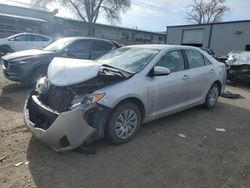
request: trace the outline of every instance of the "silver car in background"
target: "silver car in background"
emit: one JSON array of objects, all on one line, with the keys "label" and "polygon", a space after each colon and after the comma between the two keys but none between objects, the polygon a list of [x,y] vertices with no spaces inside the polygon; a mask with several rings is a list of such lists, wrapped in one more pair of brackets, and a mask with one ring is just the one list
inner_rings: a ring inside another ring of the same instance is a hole
[{"label": "silver car in background", "polygon": [[28,97],[24,109],[24,118],[27,126],[34,136],[47,144],[57,151],[62,151],[71,150],[83,144],[105,136],[112,142],[116,144],[122,144],[131,140],[137,132],[141,124],[153,120],[202,104],[208,108],[214,107],[217,101],[219,96],[224,90],[226,81],[226,68],[224,64],[218,62],[212,57],[198,48],[185,46],[161,45],[136,45],[121,48],[111,52],[95,61],[66,59],[64,58],[54,59],[50,65],[48,71],[48,77],[39,80],[36,87]]}]

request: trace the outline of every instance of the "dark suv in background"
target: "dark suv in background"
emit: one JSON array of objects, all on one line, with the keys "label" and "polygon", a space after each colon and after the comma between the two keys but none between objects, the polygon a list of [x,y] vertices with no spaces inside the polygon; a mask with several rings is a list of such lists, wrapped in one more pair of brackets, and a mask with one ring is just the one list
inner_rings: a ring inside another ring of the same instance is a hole
[{"label": "dark suv in background", "polygon": [[96,59],[110,51],[120,47],[120,45],[116,42],[103,39],[90,38],[78,37],[71,37],[67,38],[63,38],[56,41],[41,50],[27,50],[13,53],[3,56],[1,60],[5,77],[10,80],[26,84],[35,84],[38,79],[46,75],[48,66],[54,57],[64,57],[82,59]]}]

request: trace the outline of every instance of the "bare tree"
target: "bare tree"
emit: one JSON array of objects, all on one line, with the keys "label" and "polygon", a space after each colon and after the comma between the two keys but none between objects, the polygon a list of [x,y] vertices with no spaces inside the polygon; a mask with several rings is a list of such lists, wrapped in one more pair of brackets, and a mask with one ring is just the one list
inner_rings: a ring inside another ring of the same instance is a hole
[{"label": "bare tree", "polygon": [[69,9],[73,10],[73,13],[79,17],[82,21],[88,24],[88,36],[93,36],[95,32],[95,24],[101,12],[104,14],[109,21],[115,21],[113,20],[119,21],[120,17],[120,12],[125,10],[129,8],[131,4],[131,0],[32,0],[32,2],[36,5],[42,6],[46,6],[53,2],[59,3],[61,5],[65,7],[69,7]]},{"label": "bare tree", "polygon": [[194,23],[200,24],[205,23],[213,23],[220,22],[222,21],[222,17],[226,14],[225,13],[230,11],[230,8],[225,5],[226,1],[227,0],[207,0],[209,1],[203,0],[193,0],[193,3],[187,7],[191,9],[190,12],[186,12],[187,16],[186,18],[189,22]]}]

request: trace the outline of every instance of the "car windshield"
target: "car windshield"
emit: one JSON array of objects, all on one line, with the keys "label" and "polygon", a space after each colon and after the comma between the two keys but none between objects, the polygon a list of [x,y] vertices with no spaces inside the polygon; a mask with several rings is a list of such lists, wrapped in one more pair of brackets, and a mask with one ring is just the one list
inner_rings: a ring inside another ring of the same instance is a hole
[{"label": "car windshield", "polygon": [[139,72],[144,69],[144,68],[152,59],[158,52],[160,51],[155,49],[137,48],[132,48],[127,47],[123,48],[120,48],[109,53],[105,55],[98,59],[98,61],[102,63],[113,67],[119,69],[130,72],[135,73]]},{"label": "car windshield", "polygon": [[73,40],[70,38],[63,38],[65,39],[60,39],[52,43],[44,48],[43,50],[49,51],[53,51],[56,52],[60,51],[70,44],[70,42],[71,44]]},{"label": "car windshield", "polygon": [[9,39],[7,40],[14,39],[12,38],[22,35],[20,34],[15,34],[17,35],[12,35],[6,38]]}]

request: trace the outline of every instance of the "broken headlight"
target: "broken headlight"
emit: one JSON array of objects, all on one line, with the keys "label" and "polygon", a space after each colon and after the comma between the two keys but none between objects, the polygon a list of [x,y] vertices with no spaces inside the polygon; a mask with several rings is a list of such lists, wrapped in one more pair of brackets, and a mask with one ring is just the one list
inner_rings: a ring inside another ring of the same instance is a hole
[{"label": "broken headlight", "polygon": [[73,100],[71,104],[71,110],[78,108],[85,109],[89,107],[95,103],[96,103],[102,99],[104,97],[105,93],[96,93],[98,94],[93,94],[82,96],[76,96]]},{"label": "broken headlight", "polygon": [[40,94],[47,92],[49,88],[50,84],[50,83],[47,78],[48,77],[44,77],[42,78],[37,81],[36,88],[35,90]]}]

